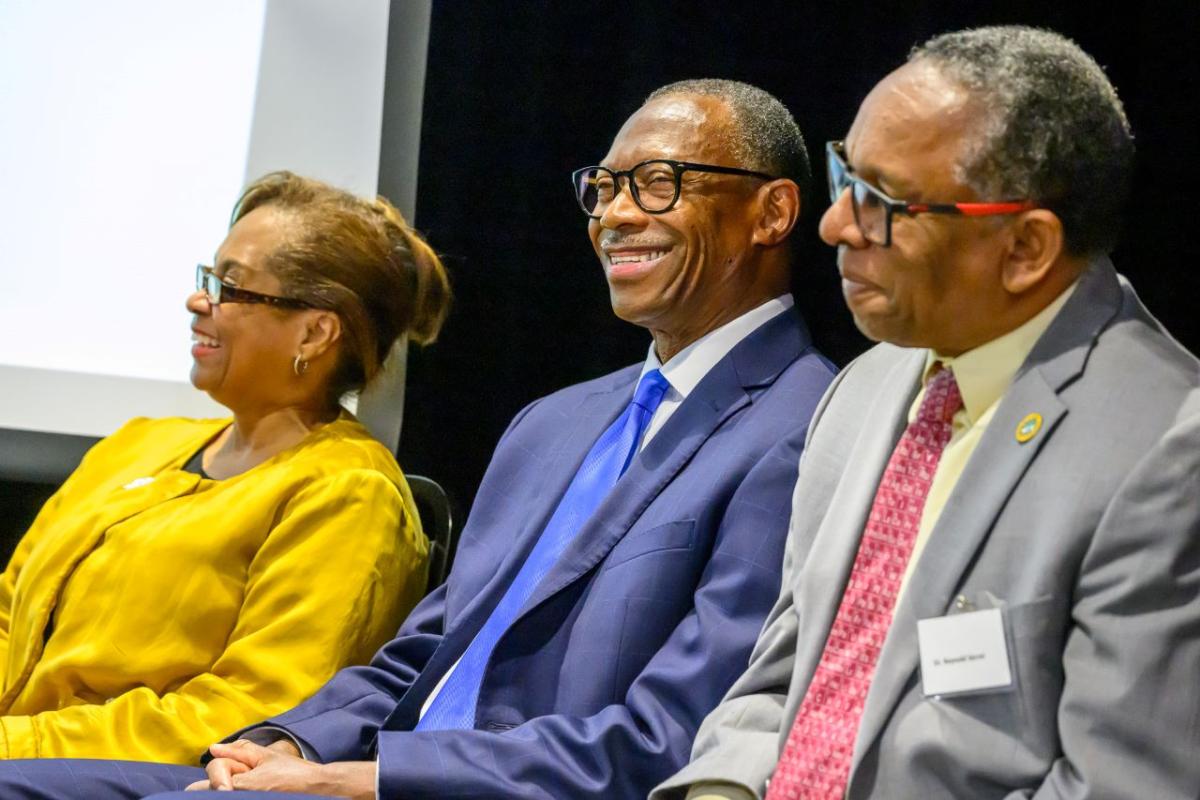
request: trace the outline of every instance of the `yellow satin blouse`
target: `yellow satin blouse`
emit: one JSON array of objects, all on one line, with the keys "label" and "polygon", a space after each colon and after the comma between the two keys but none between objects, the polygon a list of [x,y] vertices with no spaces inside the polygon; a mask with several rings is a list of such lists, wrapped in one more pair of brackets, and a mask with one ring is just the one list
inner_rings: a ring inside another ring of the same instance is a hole
[{"label": "yellow satin blouse", "polygon": [[191,456],[229,424],[229,420],[137,419],[95,446],[44,508],[18,546],[0,583],[0,757],[92,757],[195,763],[207,746],[230,732],[291,707],[313,693],[340,667],[365,662],[390,638],[424,590],[428,549],[409,489],[391,454],[348,415],[311,432],[302,442],[238,476],[214,482],[181,469]]}]

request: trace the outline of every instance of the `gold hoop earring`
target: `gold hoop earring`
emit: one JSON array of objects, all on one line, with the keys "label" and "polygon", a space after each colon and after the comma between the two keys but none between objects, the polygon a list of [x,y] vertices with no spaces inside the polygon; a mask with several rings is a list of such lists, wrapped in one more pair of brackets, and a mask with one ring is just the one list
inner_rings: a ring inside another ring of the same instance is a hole
[{"label": "gold hoop earring", "polygon": [[304,360],[301,354],[297,354],[293,363],[293,370],[296,376],[302,376],[307,370],[309,366],[308,361]]}]

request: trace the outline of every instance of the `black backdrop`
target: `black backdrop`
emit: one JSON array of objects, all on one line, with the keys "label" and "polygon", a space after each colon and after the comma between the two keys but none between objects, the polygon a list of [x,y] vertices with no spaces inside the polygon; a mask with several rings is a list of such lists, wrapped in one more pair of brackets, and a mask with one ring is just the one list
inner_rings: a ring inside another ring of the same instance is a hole
[{"label": "black backdrop", "polygon": [[[405,469],[439,478],[464,507],[469,504],[495,444],[511,417],[525,404],[544,393],[642,359],[649,341],[645,332],[615,319],[609,310],[605,283],[569,187],[569,170],[601,159],[619,126],[651,90],[670,81],[695,77],[733,78],[756,84],[777,95],[796,115],[813,154],[819,156],[825,140],[844,135],[865,92],[902,61],[910,47],[939,32],[983,24],[1020,23],[1048,27],[1071,36],[1104,65],[1123,98],[1137,138],[1139,162],[1130,221],[1114,259],[1153,312],[1193,351],[1200,350],[1198,246],[1200,215],[1192,178],[1197,136],[1197,24],[1189,3],[1058,4],[1043,2],[769,3],[759,2],[442,2],[433,3],[416,219],[452,270],[459,299],[439,343],[411,354],[400,460]],[[841,365],[867,347],[843,307],[832,252],[815,238],[816,221],[828,202],[817,191],[801,224],[799,305],[823,351]]]},{"label": "black backdrop", "polygon": [[[452,268],[459,300],[440,342],[411,354],[401,461],[404,468],[442,480],[463,509],[469,505],[497,438],[520,407],[542,394],[644,358],[647,334],[614,318],[609,311],[605,284],[568,185],[569,170],[601,159],[618,127],[650,90],[673,80],[695,77],[727,77],[753,82],[778,95],[794,112],[814,152],[845,133],[861,99],[878,79],[901,62],[910,47],[936,33],[974,25],[1017,22],[1053,28],[1074,38],[1104,65],[1121,93],[1138,139],[1139,159],[1130,221],[1114,259],[1155,314],[1193,351],[1200,351],[1200,260],[1196,157],[1200,30],[1192,2],[1097,4],[981,0],[957,4],[911,0],[905,3],[629,2],[436,0],[433,7],[423,125],[417,221]],[[817,192],[800,227],[798,303],[823,350],[842,365],[865,347],[842,304],[831,250],[816,240],[815,225],[827,202]],[[54,486],[4,481],[0,483],[0,553],[5,555]],[[388,80],[410,79],[393,68]],[[386,137],[381,158],[392,157]],[[399,195],[381,182],[381,193]]]}]

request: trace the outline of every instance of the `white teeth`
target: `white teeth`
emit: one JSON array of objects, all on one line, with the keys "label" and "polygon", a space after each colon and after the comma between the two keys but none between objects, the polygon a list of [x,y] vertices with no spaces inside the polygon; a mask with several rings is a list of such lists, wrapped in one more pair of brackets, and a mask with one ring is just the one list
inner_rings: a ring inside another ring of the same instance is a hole
[{"label": "white teeth", "polygon": [[197,332],[193,332],[192,341],[206,347],[216,348],[220,346],[219,342],[213,338]]},{"label": "white teeth", "polygon": [[652,251],[647,252],[628,254],[610,254],[610,264],[616,264],[651,261],[662,257],[666,255],[667,251]]}]

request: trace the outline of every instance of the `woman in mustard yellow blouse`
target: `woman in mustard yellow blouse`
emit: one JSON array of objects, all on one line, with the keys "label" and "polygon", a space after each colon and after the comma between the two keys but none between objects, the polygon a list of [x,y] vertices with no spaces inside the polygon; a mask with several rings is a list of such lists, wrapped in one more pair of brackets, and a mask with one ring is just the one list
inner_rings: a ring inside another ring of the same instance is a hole
[{"label": "woman in mustard yellow blouse", "polygon": [[384,199],[372,203],[290,173],[272,173],[249,187],[235,208],[232,226],[212,265],[197,268],[197,289],[186,302],[193,315],[192,382],[230,410],[231,420],[136,419],[96,446],[35,519],[0,580],[0,757],[96,757],[195,763],[208,744],[243,726],[296,705],[344,665],[365,662],[391,635],[424,591],[427,548],[408,487],[391,454],[337,404],[342,394],[370,382],[398,336],[426,343],[435,337],[450,301],[445,271],[434,253]]}]

